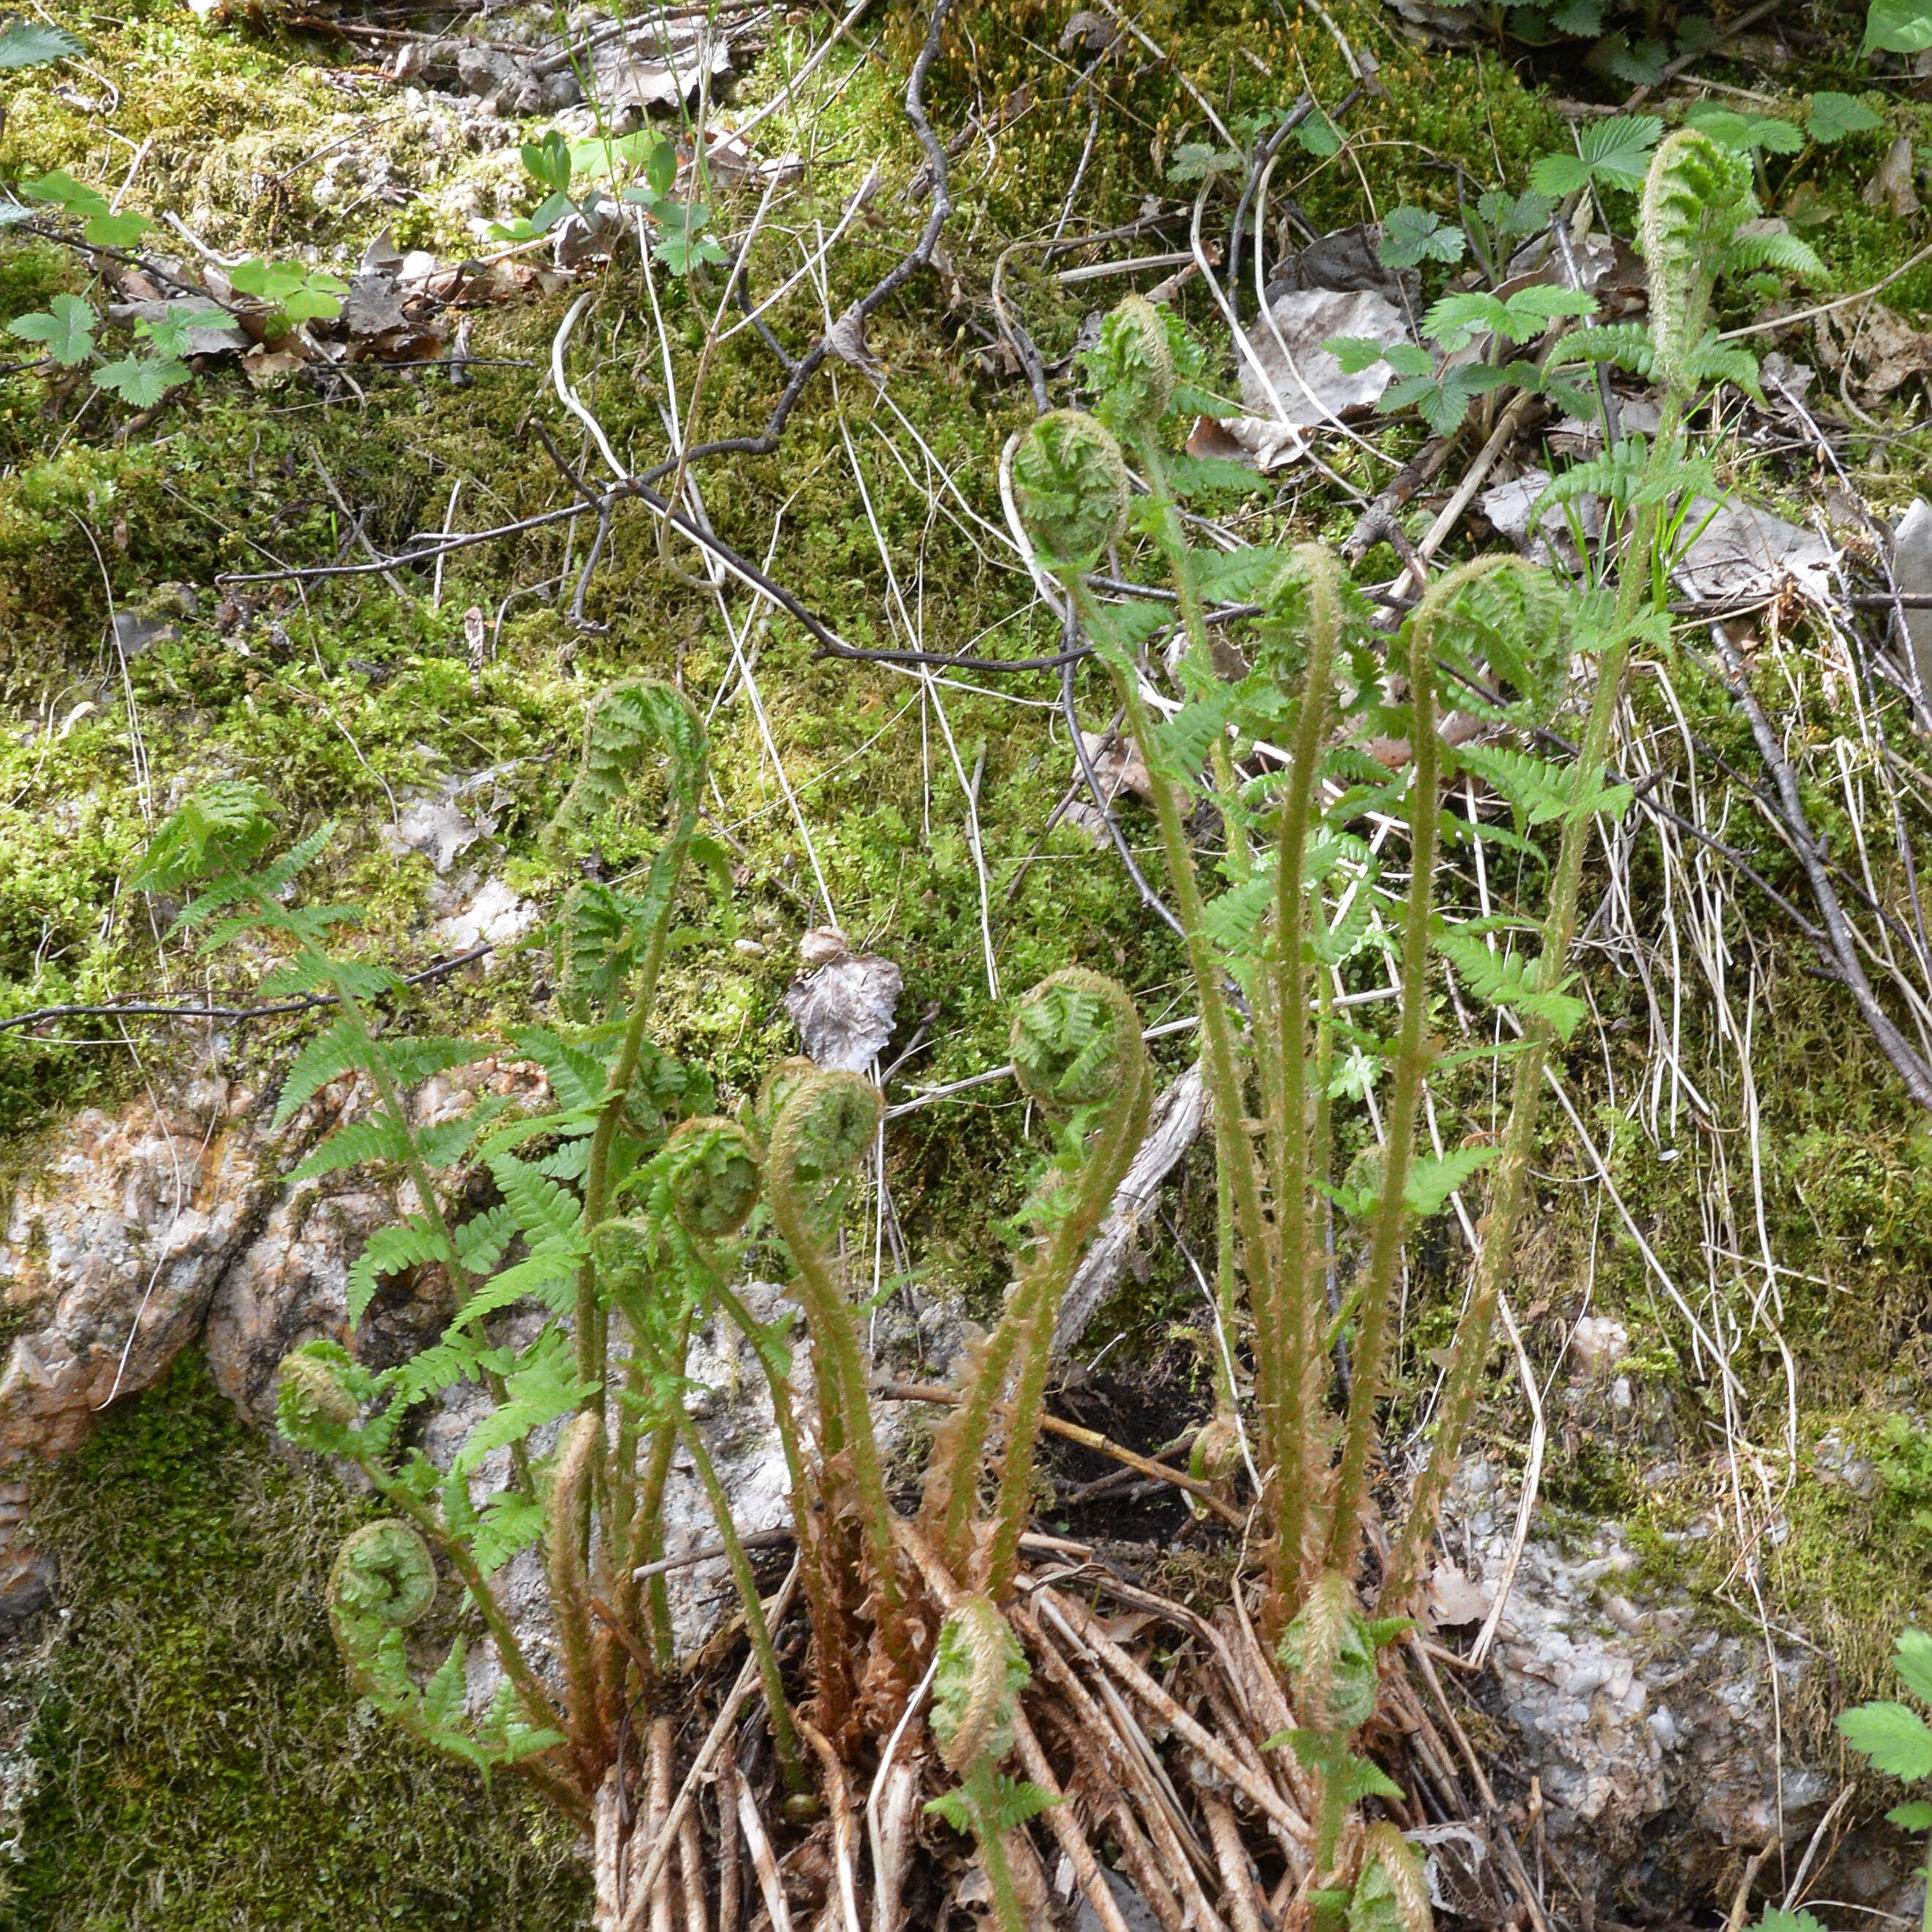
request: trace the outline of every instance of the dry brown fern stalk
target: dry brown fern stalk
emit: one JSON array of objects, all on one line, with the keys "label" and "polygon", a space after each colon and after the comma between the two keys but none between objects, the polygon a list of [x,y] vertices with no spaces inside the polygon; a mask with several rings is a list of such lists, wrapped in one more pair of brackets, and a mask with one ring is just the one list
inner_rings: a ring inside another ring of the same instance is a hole
[{"label": "dry brown fern stalk", "polygon": [[[278,1415],[291,1441],[358,1467],[390,1511],[344,1545],[329,1587],[331,1618],[359,1690],[427,1745],[530,1780],[586,1834],[604,1932],[802,1924],[887,1932],[978,1891],[1001,1932],[1064,1922],[1081,1900],[1108,1932],[1125,1932],[1130,1892],[1163,1928],[1427,1932],[1430,1898],[1408,1831],[1427,1817],[1490,1813],[1506,1870],[1514,1856],[1467,1742],[1450,1751],[1388,1648],[1406,1632],[1438,1504],[1470,1414],[1520,1218],[1547,1058],[1586,1017],[1568,984],[1586,846],[1629,796],[1604,777],[1624,658],[1661,581],[1653,562],[1678,478],[1674,427],[1698,374],[1712,254],[1690,250],[1724,159],[1679,136],[1653,166],[1644,233],[1658,262],[1702,265],[1657,278],[1654,359],[1672,388],[1666,430],[1625,482],[1626,554],[1616,592],[1581,591],[1508,558],[1445,574],[1391,638],[1322,549],[1193,550],[1178,503],[1209,474],[1175,451],[1186,346],[1146,302],[1123,303],[1088,362],[1095,413],[1054,412],[1009,447],[1001,488],[1040,582],[1104,667],[1152,785],[1159,842],[1196,998],[1218,1182],[1219,1408],[1198,1440],[1191,1486],[1241,1531],[1229,1590],[1204,1610],[1160,1595],[1030,1523],[1053,1337],[1063,1297],[1147,1130],[1154,1083],[1139,1013],[1119,985],[1078,968],[1052,974],[1016,1006],[1012,1067],[1053,1142],[1029,1192],[1000,1318],[962,1360],[912,1516],[894,1508],[880,1453],[874,1365],[842,1234],[882,1138],[883,1097],[865,1077],[785,1061],[737,1119],[721,1116],[710,1080],[652,1045],[653,999],[668,947],[682,938],[709,760],[704,724],[677,690],[644,679],[611,686],[589,709],[581,770],[553,830],[566,856],[650,799],[666,830],[638,887],[580,884],[558,915],[563,1019],[499,1040],[413,1036],[376,1015],[402,982],[332,945],[340,908],[303,906],[298,888],[328,829],[270,862],[274,815],[256,788],[224,783],[194,795],[156,837],[140,884],[194,896],[181,918],[216,948],[252,928],[281,950],[269,992],[326,994],[338,1016],[289,1072],[282,1120],[328,1082],[356,1076],[369,1103],[296,1170],[296,1178],[379,1162],[403,1174],[414,1211],[371,1240],[351,1280],[351,1319],[403,1268],[442,1269],[457,1309],[437,1346],[380,1371],[329,1342],[284,1364]],[[1487,1213],[1418,1478],[1399,1505],[1380,1442],[1393,1390],[1392,1310],[1415,1226],[1488,1168]],[[713,1323],[741,1334],[764,1372],[790,1494],[791,1573],[768,1595],[690,1403],[693,1337]],[[1518,1035],[1490,1050],[1512,1096],[1497,1143],[1443,1148],[1425,1130],[1425,1083],[1448,1059],[1428,1019],[1442,964]],[[710,1501],[740,1610],[705,1657],[742,1664],[731,1688],[678,1657],[664,1575],[667,1484],[681,1456]],[[1443,814],[1456,776],[1483,782],[1514,814],[1514,849],[1544,872],[1538,910],[1472,918],[1443,894],[1439,842],[1484,830]],[[419,1124],[412,1092],[435,1073],[507,1048],[544,1070],[548,1102]],[[426,1660],[412,1635],[452,1583],[488,1647],[494,1698],[477,1710],[465,1640]],[[448,1468],[415,1446],[412,1415],[467,1382],[490,1399]],[[1554,764],[1514,746],[1556,710],[1576,664],[1590,674],[1580,755]],[[1167,597],[1099,590],[1094,566],[1133,531],[1168,569]],[[741,1293],[749,1246],[784,1270],[805,1351]],[[538,1652],[493,1580],[526,1551],[554,1640]],[[1394,1026],[1377,1034],[1346,1019],[1343,989],[1380,968],[1392,979]],[[1488,742],[1451,748],[1438,725],[1445,681],[1496,726]],[[1256,614],[1210,635],[1208,600]],[[1195,844],[1205,806],[1226,833],[1212,855]],[[1337,1265],[1341,1224],[1360,1259]],[[487,1172],[496,1204],[468,1208]]]}]

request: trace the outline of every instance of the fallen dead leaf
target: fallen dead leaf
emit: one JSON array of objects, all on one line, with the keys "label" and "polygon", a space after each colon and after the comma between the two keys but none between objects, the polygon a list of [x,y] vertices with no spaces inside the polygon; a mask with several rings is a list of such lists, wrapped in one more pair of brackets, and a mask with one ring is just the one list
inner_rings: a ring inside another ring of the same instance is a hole
[{"label": "fallen dead leaf", "polygon": [[806,1054],[822,1070],[860,1072],[868,1066],[890,1039],[903,981],[898,966],[876,955],[846,953],[795,981],[784,995],[784,1006],[799,1030]]},{"label": "fallen dead leaf", "polygon": [[1838,554],[1824,538],[1748,504],[1734,501],[1720,506],[1700,498],[1691,507],[1686,526],[1700,530],[1678,566],[1676,574],[1689,595],[1708,602],[1742,602],[1771,597],[1790,582],[1805,594],[1822,600],[1832,593],[1832,569]]},{"label": "fallen dead leaf", "polygon": [[1853,372],[1850,386],[1859,400],[1870,404],[1880,402],[1915,377],[1932,370],[1932,332],[1917,331],[1889,308],[1874,302],[1857,311],[1828,312],[1816,318],[1820,362],[1832,374],[1840,374],[1849,356]]},{"label": "fallen dead leaf", "polygon": [[1862,197],[1866,206],[1874,208],[1888,207],[1895,219],[1904,220],[1918,212],[1922,206],[1913,183],[1916,164],[1913,143],[1909,135],[1899,135],[1876,172],[1863,190]]},{"label": "fallen dead leaf", "polygon": [[1437,1563],[1427,1587],[1428,1607],[1438,1627],[1466,1625],[1482,1621],[1488,1614],[1492,1600],[1492,1594],[1480,1586],[1470,1582],[1460,1569],[1445,1562]]}]

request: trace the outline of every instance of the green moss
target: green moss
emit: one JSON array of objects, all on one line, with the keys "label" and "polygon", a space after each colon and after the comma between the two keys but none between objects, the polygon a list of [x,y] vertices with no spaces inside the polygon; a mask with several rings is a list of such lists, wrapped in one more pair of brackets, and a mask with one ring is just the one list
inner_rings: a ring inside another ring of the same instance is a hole
[{"label": "green moss", "polygon": [[356,1703],[327,1627],[322,1589],[337,1540],[368,1512],[320,1469],[292,1468],[240,1424],[192,1357],[147,1394],[112,1412],[83,1450],[38,1481],[34,1519],[40,1541],[58,1555],[65,1618],[54,1643],[34,1744],[40,1786],[25,1812],[22,1861],[0,1870],[0,1925],[22,1932],[226,1932],[236,1924],[338,1931],[345,1926],[394,1926],[402,1932],[577,1926],[586,1906],[586,1874],[546,1815],[508,1778],[494,1786],[416,1748]]}]

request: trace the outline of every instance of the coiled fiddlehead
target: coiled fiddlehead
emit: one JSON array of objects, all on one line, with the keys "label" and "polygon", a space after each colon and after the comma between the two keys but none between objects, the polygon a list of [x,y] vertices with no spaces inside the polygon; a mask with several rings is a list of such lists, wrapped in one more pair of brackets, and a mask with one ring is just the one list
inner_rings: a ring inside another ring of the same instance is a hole
[{"label": "coiled fiddlehead", "polygon": [[980,1847],[1001,1932],[1027,1932],[1030,1920],[1021,1898],[1005,1842],[1006,1833],[1040,1808],[1046,1794],[999,1776],[998,1766],[1012,1749],[1021,1692],[1031,1677],[1025,1655],[1003,1615],[989,1598],[982,1595],[964,1599],[944,1619],[939,1635],[930,1726],[945,1765],[960,1780],[960,1788],[928,1806],[958,1828],[970,1830]]},{"label": "coiled fiddlehead", "polygon": [[277,1418],[279,1431],[290,1441],[320,1454],[339,1453],[343,1437],[358,1420],[362,1404],[346,1384],[345,1372],[353,1372],[356,1365],[338,1343],[312,1343],[284,1357],[275,1371]]},{"label": "coiled fiddlehead", "polygon": [[991,1544],[984,1556],[985,1586],[997,1598],[1010,1585],[1027,1515],[1052,1334],[1067,1282],[1145,1132],[1152,1084],[1137,1010],[1124,989],[1105,976],[1077,968],[1052,976],[1026,995],[1016,1016],[1011,1040],[1016,1071],[1024,1088],[1051,1112],[1070,1118],[1070,1136],[1082,1149],[1076,1171],[1058,1175],[1050,1198],[1052,1228],[1026,1264],[998,1328],[978,1359],[964,1402],[936,1446],[926,1484],[927,1510],[939,1518],[943,1550],[952,1574],[964,1576],[974,1568],[973,1520],[991,1426],[1010,1379],[1016,1377]]},{"label": "coiled fiddlehead", "polygon": [[1742,222],[1756,212],[1749,157],[1690,128],[1671,134],[1653,156],[1642,192],[1640,231],[1650,284],[1650,322],[1658,372],[1670,390],[1682,394],[1692,388],[1692,356],[1702,338],[1722,250]]},{"label": "coiled fiddlehead", "polygon": [[1015,502],[1025,530],[1040,553],[1042,564],[1057,574],[1086,569],[1126,529],[1130,490],[1125,460],[1114,436],[1097,419],[1082,412],[1062,409],[1041,418],[1018,440],[1012,458],[1010,473]]},{"label": "coiled fiddlehead", "polygon": [[340,1546],[331,1573],[326,1594],[332,1616],[362,1625],[375,1624],[385,1630],[406,1628],[428,1612],[436,1595],[437,1580],[433,1558],[424,1539],[410,1523],[392,1517],[370,1523],[353,1532]]},{"label": "coiled fiddlehead", "polygon": [[774,1123],[767,1160],[768,1190],[775,1226],[791,1252],[814,1349],[820,1429],[829,1505],[841,1454],[848,1452],[854,1502],[880,1605],[880,1634],[894,1664],[902,1668],[909,1657],[891,1528],[893,1519],[878,1458],[858,1323],[841,1282],[830,1244],[855,1167],[875,1144],[884,1103],[878,1090],[856,1073],[815,1071],[790,1087]]},{"label": "coiled fiddlehead", "polygon": [[403,1650],[400,1632],[425,1615],[436,1595],[437,1579],[434,1561],[422,1536],[407,1522],[390,1517],[368,1524],[353,1532],[341,1545],[332,1569],[326,1593],[332,1626],[358,1690],[386,1710],[406,1709],[416,1695]]},{"label": "coiled fiddlehead", "polygon": [[1109,425],[1132,437],[1152,432],[1167,416],[1174,404],[1176,371],[1172,346],[1161,312],[1142,296],[1130,295],[1102,321],[1099,344],[1088,358],[1088,374],[1102,396],[1100,411]]},{"label": "coiled fiddlehead", "polygon": [[742,1125],[729,1119],[703,1117],[686,1122],[674,1132],[659,1157],[664,1165],[673,1214],[681,1228],[694,1240],[709,1245],[740,1232],[752,1215],[762,1190],[763,1178],[758,1149]]},{"label": "coiled fiddlehead", "polygon": [[1060,1114],[1107,1100],[1128,1085],[1142,1056],[1138,1012],[1116,982],[1084,968],[1067,968],[1050,976],[1028,992],[1016,1015],[1010,1041],[1016,1076],[1023,1090],[1047,1109]]}]

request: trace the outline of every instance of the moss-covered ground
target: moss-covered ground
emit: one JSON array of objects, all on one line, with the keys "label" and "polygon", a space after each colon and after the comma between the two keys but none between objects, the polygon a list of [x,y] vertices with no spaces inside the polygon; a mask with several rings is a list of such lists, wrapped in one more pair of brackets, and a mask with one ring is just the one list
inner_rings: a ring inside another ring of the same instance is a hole
[{"label": "moss-covered ground", "polygon": [[[442,524],[475,529],[554,510],[572,499],[530,428],[585,453],[549,387],[549,345],[568,302],[592,296],[572,351],[572,376],[615,446],[653,460],[665,448],[664,355],[688,413],[706,322],[719,292],[662,277],[647,291],[634,260],[476,312],[469,385],[436,371],[254,391],[231,364],[203,373],[139,426],[71,375],[0,374],[0,1015],[140,988],[246,992],[246,962],[198,960],[126,886],[152,824],[196,782],[243,776],[273,795],[291,836],[334,820],[330,892],[362,908],[367,944],[406,969],[434,954],[430,862],[383,835],[416,793],[494,772],[490,836],[454,874],[500,877],[547,904],[567,881],[537,836],[563,786],[585,699],[610,676],[649,670],[718,705],[714,819],[733,851],[736,932],[673,962],[667,1046],[710,1065],[728,1102],[794,1046],[780,998],[803,928],[835,918],[905,977],[902,1042],[925,1019],[922,1082],[977,1073],[1004,1058],[1004,998],[1071,962],[1118,974],[1153,1022],[1187,1010],[1178,950],[1140,910],[1115,862],[1062,824],[1048,829],[1071,774],[1044,676],[916,674],[815,657],[809,638],[733,590],[722,599],[666,570],[641,511],[621,513],[589,594],[587,631],[567,614],[586,534],[530,532],[424,571],[223,592],[221,574],[314,564]],[[1733,914],[1760,1105],[1746,1146],[1734,1042],[1686,964],[1684,1071],[1715,1110],[1633,1114],[1658,1049],[1648,1006],[1626,958],[1592,955],[1570,1081],[1629,1208],[1700,1320],[1724,1334],[1744,1391],[1728,1408],[1680,1308],[1552,1130],[1516,1312],[1540,1374],[1587,1300],[1626,1322],[1634,1348],[1622,1418],[1568,1437],[1544,1478],[1550,1522],[1618,1515],[1661,1587],[1691,1588],[1742,1618],[1737,1493],[1776,1529],[1750,1551],[1784,1612],[1838,1660],[1838,1694],[1876,1680],[1890,1630],[1932,1612],[1932,1447],[1917,1432],[1928,1366],[1932,1135],[1804,944],[1744,889]],[[51,1932],[238,1925],[522,1928],[574,1922],[578,1872],[507,1792],[490,1792],[388,1737],[356,1709],[330,1649],[316,1579],[355,1504],[241,1434],[192,1366],[108,1420],[81,1456],[41,1478],[36,1522],[63,1561],[34,1751],[40,1766],[1,1922]],[[983,356],[994,266],[1010,243],[1051,236],[1094,130],[1072,226],[1132,221],[1181,149],[1214,139],[1202,100],[1232,125],[1304,87],[1337,103],[1350,86],[1322,10],[1252,0],[1156,6],[1137,17],[1172,56],[1114,67],[1096,94],[1058,44],[1064,20],[1019,0],[960,13],[930,90],[942,138],[964,132],[936,272],[915,276],[868,332],[884,387],[836,362],[808,388],[776,455],[707,464],[698,482],[716,528],[856,644],[1016,655],[1052,647],[1023,575],[980,519],[1000,521],[993,467],[1007,434],[1030,418],[1024,384]],[[515,130],[434,113],[374,74],[365,43],[302,31],[274,6],[216,9],[130,0],[111,16],[74,14],[86,69],[11,77],[0,176],[60,168],[178,217],[206,247],[348,267],[386,219],[399,244],[458,260],[478,245],[467,222],[528,211]],[[1568,100],[1624,92],[1564,55],[1414,45],[1368,4],[1332,10],[1384,91],[1358,103],[1328,156],[1292,146],[1274,186],[1317,232],[1410,204],[1454,216],[1460,194],[1521,188],[1536,158],[1570,144]],[[908,245],[923,206],[908,193],[920,157],[898,106],[920,21],[898,0],[814,113],[767,135],[811,162],[778,208],[766,291],[877,161],[880,192],[826,266],[772,311],[795,349]],[[1798,115],[1820,88],[1856,92],[1884,117],[1880,128],[1766,159],[1772,206],[1829,214],[1807,230],[1839,285],[1855,290],[1890,272],[1924,238],[1861,192],[1898,134],[1928,139],[1922,90],[1852,62],[1855,23],[1809,9],[1789,59],[1706,58],[1696,70]],[[926,1284],[984,1310],[1006,1277],[990,1222],[1017,1197],[1024,1121],[1018,1104],[982,1090],[894,1129],[896,1204]],[[81,1020],[0,1036],[0,1133],[28,1137],[62,1113],[166,1082],[206,1042]],[[1882,511],[1918,487],[1922,379],[1879,418],[1852,414],[1852,479]],[[1460,1284],[1452,1227],[1426,1231],[1403,1338],[1407,1401],[1418,1400]],[[1049,362],[1124,282],[1064,284],[1022,250],[1005,288]],[[1252,537],[1346,532],[1355,506],[1292,475],[1214,507]],[[488,1031],[526,1016],[548,974],[540,952],[424,996],[437,1024]],[[700,404],[706,431],[755,430],[782,386],[748,331],[711,358]],[[1163,1235],[1113,1327],[1149,1342],[1198,1329],[1193,1277]],[[0,320],[91,287],[86,260],[43,242],[0,245]],[[1691,730],[1714,764],[1750,762],[1736,715],[1694,662],[1668,659]],[[1802,452],[1713,446],[1730,478],[1806,502],[1820,479]],[[171,638],[123,663],[110,611],[144,611],[185,584],[198,594]],[[1834,1428],[1884,1472],[1870,1494],[1820,1480],[1810,1459]],[[1483,1424],[1494,1454],[1520,1461],[1526,1432],[1506,1363]],[[1224,334],[1197,282],[1174,298],[1210,353],[1210,379],[1234,381]],[[224,1043],[252,1080],[286,1059],[294,1029],[256,1028]],[[1445,1129],[1486,1124],[1486,1075],[1442,1090]],[[1932,309],[1932,264],[1920,264],[1884,298],[1917,323]],[[746,99],[823,24],[776,27]],[[1211,1179],[1189,1168],[1180,1222],[1211,1231]],[[1339,443],[1330,459],[1353,486],[1372,490],[1390,472]],[[356,204],[379,157],[408,192],[400,206]],[[1813,742],[1845,729],[1821,681],[1806,687]],[[1653,915],[1664,889],[1640,840],[1628,872]],[[490,651],[472,680],[462,614],[490,620]],[[720,225],[741,228],[757,204],[726,190]],[[1653,682],[1639,681],[1639,718],[1665,716]],[[1150,863],[1148,820],[1130,806],[1129,835]],[[347,140],[360,175],[316,164]]]}]

